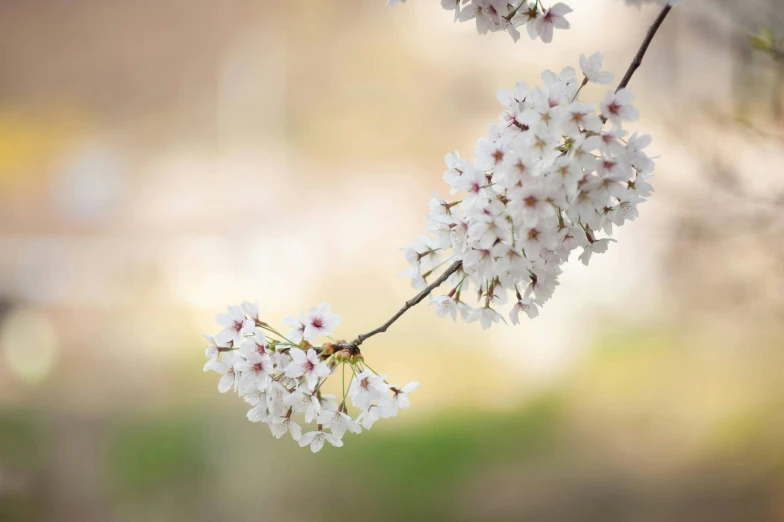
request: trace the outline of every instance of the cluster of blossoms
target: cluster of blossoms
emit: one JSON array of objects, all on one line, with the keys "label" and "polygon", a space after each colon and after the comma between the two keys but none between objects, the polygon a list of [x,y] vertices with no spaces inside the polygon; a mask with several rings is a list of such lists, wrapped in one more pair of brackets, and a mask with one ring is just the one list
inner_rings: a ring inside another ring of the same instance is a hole
[{"label": "cluster of blossoms", "polygon": [[[283,319],[290,329],[285,336],[259,318],[258,305],[246,302],[239,306],[228,306],[228,312],[215,317],[223,330],[212,336],[205,336],[210,343],[206,350],[207,361],[204,367],[221,375],[218,385],[220,393],[235,391],[252,407],[246,415],[251,422],[266,422],[276,439],[288,434],[303,447],[308,445],[315,454],[327,442],[340,448],[345,432],[358,433],[373,426],[376,420],[396,416],[397,412],[410,406],[409,393],[419,387],[417,382],[400,387],[387,383],[384,375],[379,375],[367,366],[359,350],[343,341],[327,342],[320,345],[311,344],[321,337],[327,337],[340,322],[340,316],[331,312],[327,302],[310,309],[309,314]],[[323,393],[321,388],[331,375],[339,371],[343,386],[341,398]],[[317,423],[316,429],[303,433],[298,418],[305,423]],[[356,418],[350,415],[347,401],[348,397],[356,411]],[[349,383],[346,387],[346,375],[349,371]]]},{"label": "cluster of blossoms", "polygon": [[[454,12],[454,20],[464,22],[475,20],[477,29],[480,34],[485,34],[489,32],[507,31],[516,43],[520,36],[520,27],[524,26],[531,39],[539,38],[544,42],[549,44],[552,40],[554,29],[567,29],[571,26],[564,16],[573,11],[567,4],[560,2],[546,8],[540,0],[440,0],[443,8]],[[392,6],[407,0],[387,0],[387,5]]]},{"label": "cluster of blossoms", "polygon": [[[648,181],[655,164],[642,150],[651,142],[650,136],[626,135],[622,123],[638,119],[638,112],[631,104],[634,96],[626,89],[608,92],[598,105],[579,101],[579,92],[587,83],[610,84],[613,74],[602,71],[602,56],[598,53],[580,60],[583,78],[579,81],[573,68],[565,68],[559,75],[547,70],[542,74],[543,86],[531,89],[519,82],[512,92],[501,90],[497,96],[504,107],[498,123],[489,125],[489,137],[478,140],[473,164],[456,153],[445,156],[448,169],[443,176],[458,200],[450,202],[438,196],[431,200],[427,224],[428,233],[403,250],[410,267],[402,274],[411,278],[414,288],[425,288],[427,278],[447,262],[460,261],[460,267],[446,281],[452,291],[431,299],[439,316],[462,317],[469,322],[479,320],[484,329],[504,319],[496,308],[507,303],[510,294],[516,297],[508,318],[517,325],[521,311],[534,318],[539,307],[553,295],[562,266],[575,248],[583,249],[579,259],[587,265],[592,255],[605,252],[611,239],[600,234],[610,235],[614,226],[620,226],[638,216],[637,205],[654,192]],[[462,300],[472,289],[480,304],[474,308]]]},{"label": "cluster of blossoms", "polygon": [[[437,195],[430,202],[426,234],[404,249],[409,268],[404,273],[421,292],[381,326],[348,342],[328,337],[341,321],[326,302],[284,322],[289,328],[285,336],[259,317],[258,305],[246,302],[215,317],[223,330],[209,337],[204,370],[221,374],[217,389],[222,393],[234,391],[250,405],[248,420],[266,423],[277,439],[289,434],[301,447],[309,446],[315,454],[327,442],[340,448],[345,432],[360,433],[380,419],[392,417],[410,405],[409,394],[419,386],[415,382],[402,386],[393,385],[367,365],[358,348],[364,340],[385,330],[407,310],[428,296],[439,316],[478,322],[486,329],[505,318],[496,310],[514,296],[508,318],[516,325],[522,312],[532,319],[552,295],[572,250],[582,249],[579,259],[587,265],[593,255],[607,251],[613,228],[638,217],[637,206],[654,192],[648,181],[655,165],[643,150],[652,142],[649,136],[628,135],[622,125],[639,117],[631,94],[625,87],[635,68],[630,68],[619,90],[608,91],[600,103],[584,103],[578,96],[587,83],[609,84],[614,76],[602,70],[601,54],[580,57],[581,80],[573,68],[542,73],[544,85],[531,89],[519,82],[512,91],[501,90],[497,96],[504,107],[499,122],[489,126],[488,137],[477,141],[473,163],[455,153],[446,155],[447,170],[443,176],[456,200],[448,201]],[[475,20],[480,33],[505,30],[517,41],[523,24],[531,37],[551,42],[554,28],[567,29],[570,7],[560,2],[546,8],[540,0],[441,0],[443,8],[455,11],[455,20]],[[631,4],[653,1],[667,3],[646,37],[635,61],[637,65],[675,0],[625,0]],[[340,375],[341,394],[329,396],[321,390],[332,375]],[[450,289],[445,295],[433,296],[430,292],[445,282]],[[467,305],[462,296],[474,293],[479,306]],[[426,280],[447,263],[451,263],[429,286]],[[304,433],[299,423],[316,423],[316,428]],[[388,0],[389,6],[406,0]],[[315,342],[325,336],[329,342]]]}]

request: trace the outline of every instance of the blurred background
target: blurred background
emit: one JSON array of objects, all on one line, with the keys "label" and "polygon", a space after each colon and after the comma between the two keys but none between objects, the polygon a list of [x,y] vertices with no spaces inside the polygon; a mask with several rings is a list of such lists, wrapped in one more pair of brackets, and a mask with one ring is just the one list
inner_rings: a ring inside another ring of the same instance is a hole
[{"label": "blurred background", "polygon": [[[198,334],[215,332],[213,317],[227,305],[256,299],[270,324],[326,299],[344,318],[336,336],[351,338],[380,324],[414,292],[397,274],[406,265],[398,249],[422,232],[431,190],[445,194],[443,155],[457,148],[470,158],[474,143],[499,113],[495,92],[522,80],[535,85],[544,68],[577,67],[580,53],[605,52],[605,66],[621,78],[657,8],[633,9],[616,0],[575,1],[571,31],[558,33],[552,46],[497,34],[480,37],[471,24],[457,24],[432,0],[414,0],[390,10],[381,1],[151,0],[3,0],[0,4],[0,521],[412,520],[661,521],[784,521],[784,59],[750,46],[747,36],[766,27],[783,36],[784,16],[779,0],[683,2],[668,19],[631,84],[642,116],[633,129],[654,135],[656,195],[589,267],[570,262],[557,292],[535,321],[490,329],[437,319],[423,304],[363,348],[366,358],[397,382],[421,381],[411,410],[316,456],[246,420],[243,401],[216,391],[217,376],[201,372],[205,342]],[[603,91],[586,89],[583,100],[598,100]]]}]

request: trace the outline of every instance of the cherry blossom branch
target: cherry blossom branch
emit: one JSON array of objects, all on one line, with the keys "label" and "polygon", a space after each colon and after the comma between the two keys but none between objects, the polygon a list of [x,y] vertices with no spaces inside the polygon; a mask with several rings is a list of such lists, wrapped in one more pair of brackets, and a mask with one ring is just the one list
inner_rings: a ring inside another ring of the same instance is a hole
[{"label": "cherry blossom branch", "polygon": [[662,10],[654,22],[650,27],[634,59],[627,70],[623,78],[617,87],[616,92],[626,87],[630,81],[633,75],[640,66],[651,42],[667,16],[672,9],[673,6],[668,2]]},{"label": "cherry blossom branch", "polygon": [[382,325],[371,331],[360,335],[354,340],[348,343],[338,344],[333,345],[335,350],[347,349],[353,352],[367,339],[377,334],[384,332],[406,312],[411,308],[419,303],[433,291],[447,280],[451,275],[459,270],[462,266],[462,261],[455,261],[434,281],[414,297],[404,303],[403,307],[399,310],[387,321]]},{"label": "cherry blossom branch", "polygon": [[[360,335],[354,340],[348,343],[333,344],[334,350],[348,349],[353,352],[357,351],[359,346],[367,339],[377,334],[384,332],[406,312],[425,298],[435,289],[445,282],[451,275],[461,268],[462,262],[457,260],[445,270],[442,275],[413,298],[405,302],[404,306],[399,310],[385,323],[372,331]],[[618,86],[616,92],[626,87],[636,71],[641,65],[644,57],[654,37],[672,8],[672,4],[667,3],[649,29],[636,55]]]},{"label": "cherry blossom branch", "polygon": [[[340,343],[332,345],[334,350],[347,349],[352,352],[357,352],[360,345],[369,338],[377,334],[384,332],[406,312],[425,298],[435,289],[445,282],[451,275],[461,268],[463,261],[456,261],[443,272],[441,276],[410,300],[406,301],[403,307],[399,310],[385,323],[372,331],[362,334],[349,343]],[[636,71],[641,65],[644,57],[654,37],[672,8],[672,4],[667,3],[649,29],[636,55],[618,86],[616,92],[626,87]]]}]

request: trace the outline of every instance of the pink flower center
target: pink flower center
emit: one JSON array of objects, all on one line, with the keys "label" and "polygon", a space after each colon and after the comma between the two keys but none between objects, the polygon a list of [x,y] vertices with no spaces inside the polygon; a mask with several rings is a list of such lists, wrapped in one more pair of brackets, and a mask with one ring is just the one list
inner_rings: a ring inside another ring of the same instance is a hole
[{"label": "pink flower center", "polygon": [[323,320],[322,318],[317,316],[311,319],[311,324],[314,328],[321,329],[324,325]]}]

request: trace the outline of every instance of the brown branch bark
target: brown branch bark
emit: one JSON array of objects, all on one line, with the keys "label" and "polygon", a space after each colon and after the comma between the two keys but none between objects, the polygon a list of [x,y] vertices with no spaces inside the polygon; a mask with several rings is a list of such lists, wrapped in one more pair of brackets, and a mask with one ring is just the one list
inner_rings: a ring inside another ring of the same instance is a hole
[{"label": "brown branch bark", "polygon": [[636,71],[640,66],[651,42],[667,16],[674,6],[668,4],[662,10],[654,22],[650,27],[634,59],[627,70],[623,78],[616,89],[616,92],[621,89],[625,88],[628,84]]},{"label": "brown branch bark", "polygon": [[404,303],[403,307],[399,310],[386,322],[377,328],[366,333],[360,335],[354,340],[348,343],[334,345],[334,350],[348,349],[354,351],[367,339],[379,333],[384,332],[408,310],[420,302],[426,297],[435,289],[445,282],[451,275],[459,270],[462,266],[462,261],[455,261],[434,281],[415,296]]}]

